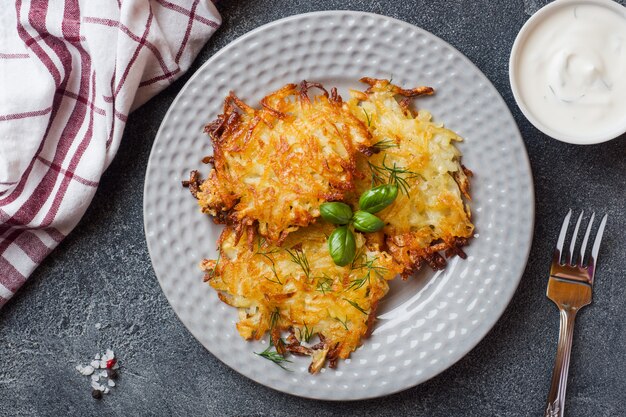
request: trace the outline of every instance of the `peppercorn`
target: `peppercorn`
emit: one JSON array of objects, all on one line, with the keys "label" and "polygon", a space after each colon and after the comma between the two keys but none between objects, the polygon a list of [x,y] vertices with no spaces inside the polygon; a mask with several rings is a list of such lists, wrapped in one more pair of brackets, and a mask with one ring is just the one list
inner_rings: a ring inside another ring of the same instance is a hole
[{"label": "peppercorn", "polygon": [[114,358],[109,360],[106,363],[106,368],[110,369],[115,365],[116,361],[116,359]]},{"label": "peppercorn", "polygon": [[108,378],[113,379],[111,380],[116,380],[118,377],[118,372],[114,369],[107,369],[107,374]]},{"label": "peppercorn", "polygon": [[98,400],[102,398],[102,391],[95,389],[92,392],[92,396],[94,399],[98,399]]}]

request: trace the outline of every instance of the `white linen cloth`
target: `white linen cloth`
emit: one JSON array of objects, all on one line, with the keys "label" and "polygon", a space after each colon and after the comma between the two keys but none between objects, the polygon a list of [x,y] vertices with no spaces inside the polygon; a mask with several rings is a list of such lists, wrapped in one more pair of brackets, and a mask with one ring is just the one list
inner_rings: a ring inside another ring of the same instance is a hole
[{"label": "white linen cloth", "polygon": [[76,225],[92,200],[102,174],[116,154],[129,113],[166,87],[187,70],[201,48],[222,22],[214,4],[206,0],[16,0],[15,4],[0,8],[0,308],[15,293],[36,267]]}]

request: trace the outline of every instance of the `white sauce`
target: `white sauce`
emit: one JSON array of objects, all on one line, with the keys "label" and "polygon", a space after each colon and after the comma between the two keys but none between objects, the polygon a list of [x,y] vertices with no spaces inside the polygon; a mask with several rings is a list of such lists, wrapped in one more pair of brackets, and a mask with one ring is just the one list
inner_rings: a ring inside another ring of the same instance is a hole
[{"label": "white sauce", "polygon": [[576,138],[582,143],[587,138],[622,128],[626,131],[626,16],[601,5],[572,3],[558,8],[536,23],[520,51],[518,70],[519,93],[531,114],[542,124],[554,131]]}]

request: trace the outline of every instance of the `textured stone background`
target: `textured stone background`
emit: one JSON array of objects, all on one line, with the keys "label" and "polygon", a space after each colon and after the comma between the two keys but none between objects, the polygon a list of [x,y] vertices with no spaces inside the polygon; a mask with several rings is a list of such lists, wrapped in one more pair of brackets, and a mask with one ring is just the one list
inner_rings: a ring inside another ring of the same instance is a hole
[{"label": "textured stone background", "polygon": [[[544,297],[550,250],[564,213],[569,207],[610,213],[610,223],[604,242],[594,304],[579,314],[570,374],[567,405],[569,416],[626,416],[626,344],[625,319],[626,262],[620,236],[625,228],[626,142],[622,138],[603,145],[577,147],[550,140],[529,124],[514,104],[508,81],[508,54],[521,24],[545,1],[537,0],[515,1],[365,1],[223,0],[219,6],[225,23],[202,51],[191,71],[171,87],[130,116],[119,154],[103,178],[94,202],[74,232],[62,243],[0,314],[0,416],[189,416],[194,415],[229,416],[517,416],[542,415],[559,330],[557,309]],[[149,152],[157,130],[168,107],[191,73],[223,46],[252,29],[279,18],[303,12],[325,9],[367,10],[405,20],[434,33],[466,54],[498,88],[515,116],[529,151],[536,187],[536,233],[529,264],[514,299],[498,324],[472,352],[444,373],[415,388],[384,398],[352,403],[315,402],[278,393],[251,382],[222,364],[203,348],[179,322],[161,292],[149,261],[142,225],[142,187]],[[88,379],[79,375],[73,367],[109,346],[116,350],[124,368],[116,389],[101,401],[91,399]],[[99,331],[94,326],[98,321],[106,326]]]}]

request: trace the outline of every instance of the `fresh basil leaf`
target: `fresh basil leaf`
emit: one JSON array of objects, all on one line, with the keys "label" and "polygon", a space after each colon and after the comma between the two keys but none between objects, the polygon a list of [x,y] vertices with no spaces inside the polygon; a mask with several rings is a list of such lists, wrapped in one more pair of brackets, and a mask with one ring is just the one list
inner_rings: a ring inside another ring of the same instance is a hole
[{"label": "fresh basil leaf", "polygon": [[356,252],[356,243],[354,235],[350,229],[346,226],[342,226],[335,229],[330,235],[328,239],[329,252],[330,252],[332,258],[336,265],[343,266],[350,264],[354,259]]},{"label": "fresh basil leaf", "polygon": [[352,221],[355,229],[361,232],[369,233],[376,232],[382,229],[385,225],[383,221],[373,214],[368,212],[359,210],[354,215]]},{"label": "fresh basil leaf", "polygon": [[394,184],[383,184],[370,189],[364,192],[359,199],[359,204],[360,210],[372,213],[377,213],[391,204],[396,198],[398,194],[398,187]]},{"label": "fresh basil leaf", "polygon": [[327,202],[320,205],[320,213],[323,219],[331,223],[340,225],[344,225],[350,222],[353,214],[351,208],[347,204],[339,202]]}]

